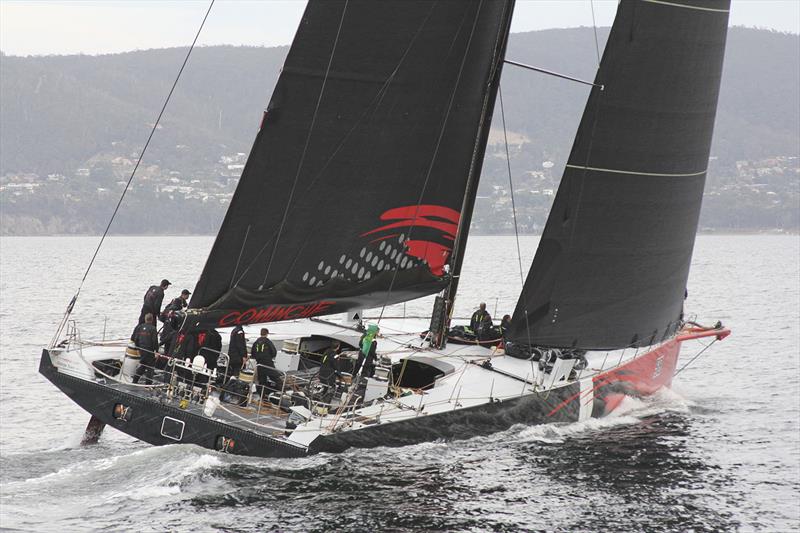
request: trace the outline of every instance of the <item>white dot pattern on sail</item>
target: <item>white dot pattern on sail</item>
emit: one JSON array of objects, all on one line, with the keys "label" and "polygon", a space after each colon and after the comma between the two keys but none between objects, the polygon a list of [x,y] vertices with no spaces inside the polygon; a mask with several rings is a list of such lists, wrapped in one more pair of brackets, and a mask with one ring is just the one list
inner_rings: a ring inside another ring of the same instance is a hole
[{"label": "white dot pattern on sail", "polygon": [[308,280],[309,276],[309,272],[305,272],[302,278],[302,281],[305,282]]},{"label": "white dot pattern on sail", "polygon": [[339,263],[343,265],[346,259],[346,255],[344,254],[340,256]]},{"label": "white dot pattern on sail", "polygon": [[383,251],[386,246],[386,242],[385,241],[381,241],[379,245],[379,250]]},{"label": "white dot pattern on sail", "polygon": [[345,265],[345,269],[349,269],[351,266],[353,262],[351,259],[347,259],[347,261]]},{"label": "white dot pattern on sail", "polygon": [[331,271],[331,266],[329,265],[325,267],[324,274],[328,276]]}]

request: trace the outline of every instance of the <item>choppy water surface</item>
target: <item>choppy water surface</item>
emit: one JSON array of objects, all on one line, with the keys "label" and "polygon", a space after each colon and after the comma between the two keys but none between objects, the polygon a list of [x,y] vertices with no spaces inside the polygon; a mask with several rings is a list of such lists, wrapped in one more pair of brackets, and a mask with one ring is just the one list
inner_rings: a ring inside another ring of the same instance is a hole
[{"label": "choppy water surface", "polygon": [[[151,447],[108,429],[97,447],[77,446],[88,416],[36,373],[41,346],[47,343],[90,257],[97,238],[0,238],[0,483],[0,527],[42,531],[286,530],[291,531],[491,531],[550,530],[577,531],[790,531],[800,529],[800,241],[794,236],[705,236],[698,239],[689,289],[688,311],[709,323],[719,319],[732,327],[735,335],[711,348],[676,379],[675,388],[643,401],[628,398],[611,418],[561,426],[516,427],[493,436],[455,442],[435,442],[395,449],[358,450],[294,460],[270,460],[232,457],[189,446]],[[165,276],[174,282],[168,298],[193,285],[213,240],[200,237],[125,237],[108,241],[82,292],[75,314],[84,337],[129,335],[145,288]],[[499,314],[511,313],[520,286],[513,237],[473,237],[470,241],[457,314],[466,315],[480,299]],[[394,307],[393,314],[427,312],[428,301]],[[538,239],[524,238],[524,264],[529,264]],[[703,346],[686,346],[683,362]]]}]

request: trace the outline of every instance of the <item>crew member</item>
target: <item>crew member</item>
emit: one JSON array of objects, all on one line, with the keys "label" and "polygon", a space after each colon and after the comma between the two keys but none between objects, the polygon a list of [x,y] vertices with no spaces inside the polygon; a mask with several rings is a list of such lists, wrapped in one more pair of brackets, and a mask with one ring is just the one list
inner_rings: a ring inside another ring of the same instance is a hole
[{"label": "crew member", "polygon": [[229,377],[238,377],[240,371],[247,356],[247,343],[242,325],[236,325],[231,332],[228,349],[228,356],[229,358],[227,372]]},{"label": "crew member", "polygon": [[164,292],[171,284],[167,279],[163,279],[159,286],[154,285],[150,287],[144,295],[143,304],[139,319],[139,324],[145,323],[145,315],[150,312],[154,318],[159,316],[161,310],[161,306],[164,296]]},{"label": "crew member", "polygon": [[470,328],[475,334],[478,340],[483,340],[489,336],[493,325],[491,317],[486,310],[486,303],[480,303],[479,308],[471,317]]},{"label": "crew member", "polygon": [[262,386],[268,385],[268,371],[265,367],[274,368],[274,360],[277,354],[277,350],[272,341],[268,338],[269,332],[268,328],[262,328],[260,331],[260,337],[252,344],[250,356],[255,358],[258,365],[256,371],[258,384]]},{"label": "crew member", "polygon": [[191,363],[198,352],[198,343],[197,334],[193,332],[184,332],[176,334],[175,346],[173,356],[181,360],[189,359]]},{"label": "crew member", "polygon": [[336,376],[336,360],[341,350],[339,341],[335,341],[323,352],[322,359],[322,364],[319,373],[319,381],[329,387],[335,386]]},{"label": "crew member", "polygon": [[144,322],[136,327],[131,335],[131,339],[135,344],[140,355],[140,362],[132,382],[136,385],[144,374],[146,384],[151,384],[153,380],[154,370],[154,366],[156,362],[155,355],[158,345],[158,339],[157,332],[154,325],[154,315],[151,313],[146,313],[144,317]]},{"label": "crew member", "polygon": [[176,332],[176,329],[172,323],[176,312],[185,309],[188,305],[187,300],[191,293],[187,289],[183,289],[179,297],[174,298],[164,309],[161,313],[160,319],[164,324],[161,330],[160,339],[160,344],[164,346],[166,354],[171,354],[171,350]]},{"label": "crew member", "polygon": [[511,316],[507,314],[502,317],[500,326],[500,330],[501,336],[505,339],[507,332],[511,326]]},{"label": "crew member", "polygon": [[213,328],[204,332],[205,334],[204,341],[198,353],[204,357],[207,369],[212,370],[217,368],[217,362],[221,352],[222,346],[222,340],[218,331]]},{"label": "crew member", "polygon": [[191,293],[188,289],[183,289],[180,295],[169,302],[162,312],[162,321],[166,322],[166,318],[168,313],[177,311],[185,309],[188,305],[188,299]]},{"label": "crew member", "polygon": [[366,377],[370,377],[374,374],[377,344],[376,338],[379,332],[379,327],[373,324],[368,327],[366,332],[361,338],[359,345],[359,352],[353,373],[354,378],[361,373]]}]

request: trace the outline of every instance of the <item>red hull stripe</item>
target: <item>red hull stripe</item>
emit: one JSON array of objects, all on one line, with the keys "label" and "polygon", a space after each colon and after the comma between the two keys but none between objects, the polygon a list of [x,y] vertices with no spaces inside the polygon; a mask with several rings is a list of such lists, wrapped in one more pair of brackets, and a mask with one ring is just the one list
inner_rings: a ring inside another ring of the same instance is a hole
[{"label": "red hull stripe", "polygon": [[589,391],[578,392],[561,402],[548,413],[548,417],[553,416],[566,406],[583,395],[593,394],[606,387],[618,383],[626,383],[632,385],[631,391],[644,395],[652,394],[662,387],[669,387],[676,367],[682,337],[678,337],[651,351],[639,356],[619,367],[615,368],[593,377],[593,388]]}]

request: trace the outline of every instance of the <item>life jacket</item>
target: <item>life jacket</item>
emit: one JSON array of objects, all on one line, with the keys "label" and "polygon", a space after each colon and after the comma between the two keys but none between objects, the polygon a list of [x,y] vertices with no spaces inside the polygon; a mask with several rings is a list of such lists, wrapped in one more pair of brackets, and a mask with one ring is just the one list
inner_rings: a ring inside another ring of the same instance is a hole
[{"label": "life jacket", "polygon": [[270,342],[267,338],[259,337],[253,344],[251,350],[252,351],[251,356],[255,358],[260,364],[272,364],[273,361],[276,354],[269,347]]}]

